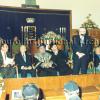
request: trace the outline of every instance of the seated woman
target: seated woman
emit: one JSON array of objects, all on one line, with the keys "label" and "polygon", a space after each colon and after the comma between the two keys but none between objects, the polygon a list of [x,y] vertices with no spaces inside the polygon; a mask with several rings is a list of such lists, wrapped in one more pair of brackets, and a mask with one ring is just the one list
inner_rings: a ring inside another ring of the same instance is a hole
[{"label": "seated woman", "polygon": [[53,66],[53,62],[51,60],[51,54],[47,52],[46,51],[46,46],[43,44],[42,43],[39,47],[39,52],[34,55],[34,61],[32,61],[36,63],[35,64],[34,69],[37,69],[38,74],[37,72],[38,76],[53,76],[57,75],[57,73],[54,67]]},{"label": "seated woman", "polygon": [[27,77],[27,73],[30,73],[32,77],[35,77],[36,73],[35,74],[35,70],[33,70],[32,65],[32,60],[30,56],[30,54],[29,56],[26,52],[26,46],[25,45],[21,45],[20,47],[20,51],[17,55],[16,53],[15,60],[16,64],[18,67],[19,72],[21,72],[21,77]]},{"label": "seated woman", "polygon": [[100,70],[100,46],[96,47],[94,55],[94,66],[97,67],[98,70]]},{"label": "seated woman", "polygon": [[57,45],[53,43],[51,43],[50,46],[52,57],[53,58],[51,58],[55,65],[56,65],[56,69],[59,75],[67,75],[72,73],[72,70],[68,67],[67,62],[68,58],[68,54],[65,54],[65,52],[60,50],[58,50]]},{"label": "seated woman", "polygon": [[0,56],[0,72],[3,78],[12,78],[16,77],[16,70],[14,66],[15,64],[14,59],[10,57],[10,55],[8,51],[9,48],[7,44],[5,44],[5,43],[1,45]]}]

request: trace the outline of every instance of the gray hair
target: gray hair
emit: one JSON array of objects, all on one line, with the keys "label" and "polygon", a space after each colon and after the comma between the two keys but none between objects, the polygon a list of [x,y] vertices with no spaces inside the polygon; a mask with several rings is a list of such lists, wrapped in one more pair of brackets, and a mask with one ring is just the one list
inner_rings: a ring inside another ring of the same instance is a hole
[{"label": "gray hair", "polygon": [[38,100],[39,94],[39,90],[38,86],[34,85],[36,84],[30,83],[32,84],[27,84],[23,86],[22,91],[22,95],[24,99],[25,100]]}]

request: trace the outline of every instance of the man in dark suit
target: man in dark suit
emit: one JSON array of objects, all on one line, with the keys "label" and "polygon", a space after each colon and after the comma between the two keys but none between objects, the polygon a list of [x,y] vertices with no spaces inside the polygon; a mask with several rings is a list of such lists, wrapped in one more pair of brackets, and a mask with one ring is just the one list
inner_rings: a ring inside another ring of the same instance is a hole
[{"label": "man in dark suit", "polygon": [[8,45],[7,44],[3,44],[1,45],[0,58],[0,72],[3,78],[14,78],[15,77],[15,73],[16,71],[14,67],[14,65],[15,63],[13,58],[11,58],[9,53],[8,52]]},{"label": "man in dark suit", "polygon": [[79,74],[81,68],[81,74],[86,74],[87,72],[88,65],[90,58],[90,56],[92,52],[92,45],[91,38],[87,35],[86,30],[85,28],[80,28],[79,30],[79,34],[73,37],[73,42],[72,46],[73,52],[73,74]]},{"label": "man in dark suit", "polygon": [[19,72],[21,72],[21,77],[27,77],[27,73],[30,73],[33,78],[35,76],[35,72],[32,67],[32,61],[31,56],[26,53],[26,49],[25,45],[21,45],[20,50],[20,52],[15,56],[15,60],[16,64],[18,67]]}]

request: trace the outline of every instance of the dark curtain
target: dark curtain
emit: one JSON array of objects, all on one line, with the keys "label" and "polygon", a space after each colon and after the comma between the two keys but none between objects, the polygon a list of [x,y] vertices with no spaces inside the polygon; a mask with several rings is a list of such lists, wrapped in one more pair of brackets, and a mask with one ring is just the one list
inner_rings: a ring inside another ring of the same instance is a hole
[{"label": "dark curtain", "polygon": [[22,37],[21,26],[31,25],[33,24],[29,24],[26,22],[26,18],[33,17],[35,18],[35,22],[34,24],[36,25],[37,29],[37,35],[40,36],[44,33],[48,31],[54,31],[58,33],[56,34],[60,34],[58,30],[58,28],[62,26],[62,27],[66,27],[67,28],[66,37],[66,38],[69,42],[70,38],[70,16],[67,14],[61,14],[63,15],[59,14],[60,15],[56,14],[48,14],[42,13],[44,14],[40,13],[21,13],[21,11],[19,12],[13,11],[15,12],[7,11],[0,11],[0,37],[1,37],[6,40],[12,40],[14,36],[18,36],[20,40]]}]

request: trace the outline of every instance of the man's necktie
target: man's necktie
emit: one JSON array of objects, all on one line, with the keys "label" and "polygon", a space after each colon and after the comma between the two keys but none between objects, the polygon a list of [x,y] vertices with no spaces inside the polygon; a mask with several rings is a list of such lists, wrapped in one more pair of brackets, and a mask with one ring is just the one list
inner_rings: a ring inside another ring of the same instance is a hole
[{"label": "man's necktie", "polygon": [[81,48],[83,46],[84,42],[84,37],[81,37],[80,40]]},{"label": "man's necktie", "polygon": [[26,56],[27,55],[23,54],[23,58],[26,63]]}]

